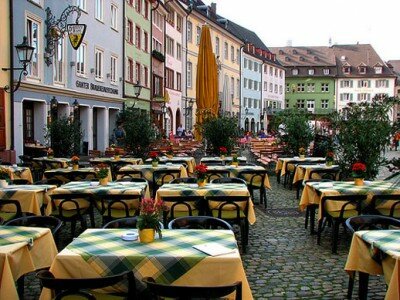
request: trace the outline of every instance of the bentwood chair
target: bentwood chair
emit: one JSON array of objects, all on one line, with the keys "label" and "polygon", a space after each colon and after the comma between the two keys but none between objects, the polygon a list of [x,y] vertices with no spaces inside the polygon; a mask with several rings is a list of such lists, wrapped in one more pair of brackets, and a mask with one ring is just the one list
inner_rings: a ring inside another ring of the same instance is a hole
[{"label": "bentwood chair", "polygon": [[185,216],[187,217],[182,217],[171,220],[168,225],[168,229],[220,229],[233,230],[232,226],[227,222],[221,219],[213,217],[207,216]]},{"label": "bentwood chair", "polygon": [[184,300],[195,299],[215,299],[226,298],[225,296],[229,295],[235,292],[235,300],[242,300],[242,282],[236,282],[232,284],[221,286],[185,286],[169,285],[158,283],[156,283],[154,279],[150,277],[147,277],[142,280],[147,286],[148,290],[156,297],[161,297],[161,299],[168,298],[180,299]]},{"label": "bentwood chair", "polygon": [[171,170],[162,169],[158,170],[154,170],[153,173],[153,198],[155,198],[158,188],[162,186],[162,185],[170,182],[170,181],[180,177],[181,171],[179,170]]},{"label": "bentwood chair", "polygon": [[101,200],[97,201],[100,213],[103,219],[103,225],[108,222],[114,219],[124,218],[131,217],[135,216],[139,214],[139,206],[141,201],[142,195],[118,194],[109,194],[107,195],[101,196]]},{"label": "bentwood chair", "polygon": [[197,216],[204,213],[205,209],[202,205],[203,201],[204,200],[202,196],[181,196],[175,197],[171,196],[162,197],[163,202],[168,209],[163,209],[163,223],[165,227],[167,226],[169,221],[174,219],[178,217],[189,216]]},{"label": "bentwood chair", "polygon": [[260,205],[264,203],[265,210],[267,208],[267,204],[266,189],[264,185],[265,179],[268,173],[267,170],[243,170],[238,173],[238,178],[240,178],[246,181],[248,189],[249,189],[251,196],[251,197],[255,203],[254,193],[255,189],[260,191],[260,197],[259,201]]}]

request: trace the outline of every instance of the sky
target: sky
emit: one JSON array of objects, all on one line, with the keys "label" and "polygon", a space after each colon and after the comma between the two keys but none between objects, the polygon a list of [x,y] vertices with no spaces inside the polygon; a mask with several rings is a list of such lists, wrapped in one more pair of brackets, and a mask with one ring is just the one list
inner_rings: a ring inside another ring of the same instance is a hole
[{"label": "sky", "polygon": [[288,46],[290,41],[292,46],[328,46],[330,38],[333,44],[354,44],[358,42],[362,44],[370,43],[384,61],[396,59],[400,59],[400,22],[398,16],[400,9],[400,0],[305,0],[301,1],[295,0],[202,0],[205,4],[210,5],[212,1],[217,4],[217,14],[229,19],[242,26],[255,32],[261,39],[267,47]]}]

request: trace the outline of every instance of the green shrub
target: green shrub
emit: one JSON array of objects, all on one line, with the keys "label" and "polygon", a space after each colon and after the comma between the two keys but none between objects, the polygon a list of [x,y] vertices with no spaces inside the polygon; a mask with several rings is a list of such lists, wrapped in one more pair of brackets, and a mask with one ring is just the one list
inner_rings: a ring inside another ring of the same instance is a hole
[{"label": "green shrub", "polygon": [[203,125],[202,124],[203,135],[207,142],[208,147],[214,155],[219,155],[219,147],[223,146],[227,148],[229,154],[232,150],[237,140],[239,132],[237,125],[237,119],[232,117],[222,116],[217,117],[210,117],[205,119]]}]

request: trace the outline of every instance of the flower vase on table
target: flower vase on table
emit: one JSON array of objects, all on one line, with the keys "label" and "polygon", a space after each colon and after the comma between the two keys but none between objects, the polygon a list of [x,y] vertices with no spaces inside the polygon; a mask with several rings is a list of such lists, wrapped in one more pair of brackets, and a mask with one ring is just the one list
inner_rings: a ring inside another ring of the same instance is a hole
[{"label": "flower vase on table", "polygon": [[54,157],[54,152],[52,148],[49,148],[47,151],[47,158],[49,159],[53,159]]},{"label": "flower vase on table", "polygon": [[366,165],[363,163],[361,162],[357,162],[352,165],[352,175],[354,179],[354,182],[356,186],[360,186],[364,185],[364,180],[366,173]]},{"label": "flower vase on table", "polygon": [[79,165],[77,164],[73,164],[73,166],[72,167],[74,171],[79,170]]},{"label": "flower vase on table", "polygon": [[238,167],[239,163],[238,161],[238,157],[237,154],[233,154],[235,155],[232,155],[232,161],[231,166],[236,167]]},{"label": "flower vase on table", "polygon": [[195,167],[195,173],[197,177],[197,183],[199,187],[204,187],[206,184],[206,176],[208,168],[207,167],[205,164],[200,164]]},{"label": "flower vase on table", "polygon": [[96,175],[99,180],[100,185],[104,185],[103,186],[108,184],[108,176],[109,168],[107,164],[103,163],[102,163],[98,165],[95,170],[96,174]]},{"label": "flower vase on table", "polygon": [[152,161],[152,167],[158,167],[158,161],[159,163],[158,154],[156,151],[151,151],[149,154],[150,157]]},{"label": "flower vase on table", "polygon": [[100,178],[99,181],[100,185],[105,186],[108,184],[108,178],[106,177],[104,178]]},{"label": "flower vase on table", "polygon": [[227,148],[223,146],[221,146],[220,148],[219,146],[220,157],[222,160],[225,159],[225,155],[227,154]]},{"label": "flower vase on table", "polygon": [[299,158],[301,159],[305,159],[305,156],[306,152],[305,148],[301,147],[300,149],[299,147]]},{"label": "flower vase on table", "polygon": [[154,241],[156,232],[158,233],[160,240],[162,237],[160,219],[162,214],[163,208],[163,202],[159,200],[159,201],[150,198],[146,198],[141,201],[140,206],[140,213],[138,217],[137,227],[139,230],[139,241],[142,243],[149,243]]},{"label": "flower vase on table", "polygon": [[204,187],[206,184],[206,179],[197,179],[198,188],[199,187]]},{"label": "flower vase on table", "polygon": [[72,156],[71,158],[72,166],[73,170],[78,170],[79,168],[79,162],[80,158],[77,156]]},{"label": "flower vase on table", "polygon": [[364,179],[362,178],[354,178],[354,182],[356,186],[363,186],[364,184]]},{"label": "flower vase on table", "polygon": [[334,152],[332,151],[328,151],[325,158],[326,162],[326,166],[328,167],[332,167],[334,160]]}]

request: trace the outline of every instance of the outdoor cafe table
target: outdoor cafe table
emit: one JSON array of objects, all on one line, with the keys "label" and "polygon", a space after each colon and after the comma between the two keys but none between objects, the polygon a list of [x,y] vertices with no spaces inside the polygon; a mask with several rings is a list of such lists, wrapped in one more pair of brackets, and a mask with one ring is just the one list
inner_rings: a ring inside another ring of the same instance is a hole
[{"label": "outdoor cafe table", "polygon": [[42,268],[49,267],[56,256],[58,252],[50,229],[46,228],[37,228],[14,226],[0,226],[0,299],[15,300],[19,299],[15,283],[19,277],[25,274]]},{"label": "outdoor cafe table", "polygon": [[33,160],[41,162],[45,160],[48,161],[57,162],[61,163],[63,168],[69,167],[68,166],[69,162],[70,164],[71,159],[69,158],[55,158],[43,157],[39,157],[37,158],[33,158]]},{"label": "outdoor cafe table", "polygon": [[[341,195],[368,194],[369,201],[373,195],[388,194],[400,194],[400,185],[385,181],[365,181],[364,185],[357,187],[353,181],[334,181],[325,183],[317,182],[307,182],[304,187],[300,201],[300,209],[303,210],[309,205],[315,204],[320,205],[320,201],[324,196]],[[327,209],[330,211],[340,211],[342,203],[327,203]],[[386,204],[383,203],[378,207],[383,208],[390,204],[389,200]],[[319,219],[320,219],[321,209],[319,209]],[[349,206],[349,210],[353,208]]]},{"label": "outdoor cafe table", "polygon": [[164,170],[166,171],[171,170],[176,171],[180,171],[180,177],[186,177],[188,176],[186,168],[181,164],[171,164],[167,163],[169,164],[160,164],[156,167],[153,167],[151,164],[147,165],[146,164],[140,165],[129,165],[125,166],[120,169],[121,171],[132,170],[136,170],[141,171],[142,175],[142,177],[146,179],[149,183],[153,183],[153,172],[156,170]]},{"label": "outdoor cafe table", "polygon": [[[225,164],[231,162],[232,162],[233,158],[232,156],[224,156],[224,158],[218,157],[205,157],[201,158],[200,163],[202,163],[204,161],[208,161],[223,162]],[[238,161],[245,162],[247,161],[247,158],[243,156],[239,156],[241,157],[238,157]]]},{"label": "outdoor cafe table", "polygon": [[121,157],[118,159],[113,158],[115,157],[103,157],[99,158],[94,158],[90,159],[90,162],[102,162],[108,164],[116,163],[121,162],[126,162],[131,163],[135,165],[143,164],[143,160],[140,158]]},{"label": "outdoor cafe table", "polygon": [[294,161],[298,161],[311,162],[320,161],[326,159],[323,157],[306,157],[303,159],[298,158],[300,157],[289,157],[291,158],[286,157],[284,158],[279,158],[275,169],[276,174],[279,174],[280,171],[280,176],[284,176],[286,172],[286,164],[291,162]]},{"label": "outdoor cafe table", "polygon": [[[162,240],[157,237],[154,242],[145,244],[138,241],[125,241],[120,237],[128,231],[124,229],[88,229],[77,238],[57,255],[49,269],[56,277],[69,278],[83,278],[107,276],[132,269],[136,278],[140,281],[145,277],[153,277],[155,281],[174,285],[215,286],[234,283],[241,280],[243,287],[243,299],[253,299],[251,293],[233,232],[229,230],[162,230]],[[232,250],[232,252],[216,256],[210,256],[192,247],[205,243],[217,243]],[[43,289],[40,299],[45,300],[51,297],[49,290]]]},{"label": "outdoor cafe table", "polygon": [[9,176],[11,180],[18,179],[25,179],[29,181],[29,183],[33,183],[33,179],[31,171],[29,167],[22,167],[14,165],[13,166],[5,165],[1,165],[0,168],[7,171]]},{"label": "outdoor cafe table", "polygon": [[[67,168],[63,168],[53,169],[45,171],[43,177],[46,178],[56,178],[66,182],[70,181],[69,177],[68,179],[68,174],[72,172],[76,172],[81,173],[84,175],[84,173],[91,173],[95,172],[95,168],[92,167],[80,168],[77,170],[73,170],[72,166]],[[112,178],[111,171],[109,168],[108,176],[108,180],[112,182]]]},{"label": "outdoor cafe table", "polygon": [[156,199],[159,200],[163,197],[167,197],[192,196],[203,196],[201,197],[210,196],[248,196],[249,198],[248,212],[247,219],[251,225],[255,223],[256,219],[253,203],[250,198],[250,194],[248,189],[246,185],[242,184],[213,184],[207,183],[204,187],[200,187],[196,184],[165,184],[160,187],[157,191],[156,195]]},{"label": "outdoor cafe table", "polygon": [[[388,287],[386,294],[385,299],[400,299],[400,230],[370,230],[365,231],[358,231],[354,233],[345,268],[345,270],[351,274],[355,271],[366,273],[372,275],[384,274],[384,277]],[[367,291],[367,285],[360,284],[364,286]],[[366,292],[361,290],[358,292]]]},{"label": "outdoor cafe table", "polygon": [[[165,156],[159,157],[159,159],[162,162],[169,162],[174,164],[175,163],[180,161],[184,161],[187,164],[188,168],[188,173],[193,174],[196,164],[194,157],[188,156],[174,156],[170,158]],[[147,161],[145,162],[149,163],[153,160],[150,158],[149,158],[145,160]]]},{"label": "outdoor cafe table", "polygon": [[319,169],[326,169],[328,170],[335,167],[338,167],[338,165],[326,166],[325,162],[322,164],[315,164],[311,165],[303,164],[305,165],[299,164],[297,165],[294,176],[293,181],[294,184],[300,181],[305,181],[309,179],[310,179],[310,173],[312,170]]},{"label": "outdoor cafe table", "polygon": [[27,212],[32,213],[36,215],[41,215],[41,211],[40,209],[42,205],[48,203],[50,199],[48,194],[58,186],[54,185],[10,185],[4,188],[0,188],[0,199],[8,199],[17,200],[21,206],[22,212]]},{"label": "outdoor cafe table", "polygon": [[[72,181],[53,190],[51,194],[77,193],[81,193],[93,196],[103,197],[107,195],[122,194],[136,195],[140,195],[144,197],[149,198],[150,196],[148,184],[144,182],[110,182],[105,186],[99,185],[98,182],[80,181]],[[46,214],[50,215],[52,211],[52,206],[50,201],[46,208]]]},{"label": "outdoor cafe table", "polygon": [[[239,172],[244,171],[252,171],[265,170],[265,168],[261,166],[233,166],[229,165],[221,166],[216,166],[210,165],[212,166],[207,166],[208,171],[222,171],[226,170],[230,172],[230,177],[237,177]],[[272,189],[271,188],[268,175],[266,175],[265,178],[264,183],[264,187],[270,189]],[[248,176],[250,175],[246,175],[246,177]]]}]

